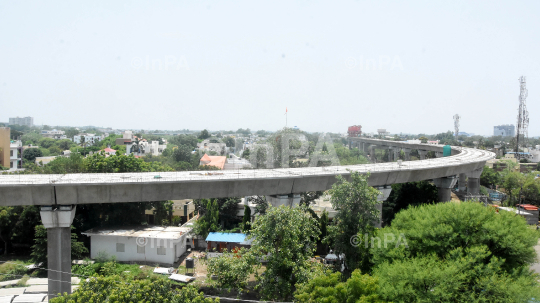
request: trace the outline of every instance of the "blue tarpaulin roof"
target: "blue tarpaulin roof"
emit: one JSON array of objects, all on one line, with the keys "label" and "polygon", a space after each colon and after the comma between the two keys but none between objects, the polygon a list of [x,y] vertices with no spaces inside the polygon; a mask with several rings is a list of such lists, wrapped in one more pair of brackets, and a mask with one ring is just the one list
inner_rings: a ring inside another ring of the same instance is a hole
[{"label": "blue tarpaulin roof", "polygon": [[205,241],[208,242],[208,241],[219,242],[239,243],[244,241],[246,237],[246,234],[238,233],[228,233],[210,232]]}]

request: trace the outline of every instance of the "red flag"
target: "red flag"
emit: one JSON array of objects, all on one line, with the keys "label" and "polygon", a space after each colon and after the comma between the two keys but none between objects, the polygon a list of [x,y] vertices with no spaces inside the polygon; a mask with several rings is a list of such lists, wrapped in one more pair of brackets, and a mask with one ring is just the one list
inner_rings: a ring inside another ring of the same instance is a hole
[{"label": "red flag", "polygon": [[286,114],[287,112],[287,106],[286,108]]}]

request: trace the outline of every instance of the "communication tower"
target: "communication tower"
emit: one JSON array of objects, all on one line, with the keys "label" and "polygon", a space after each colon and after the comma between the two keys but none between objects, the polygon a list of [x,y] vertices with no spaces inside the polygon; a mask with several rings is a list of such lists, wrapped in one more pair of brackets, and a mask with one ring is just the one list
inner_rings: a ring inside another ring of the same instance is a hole
[{"label": "communication tower", "polygon": [[[519,106],[517,120],[516,144],[515,149],[516,156],[518,160],[520,159],[519,152],[519,148],[521,144],[522,147],[526,147],[526,138],[528,137],[528,133],[529,117],[526,105],[526,98],[528,94],[526,87],[526,78],[523,76],[519,78],[520,85]],[[520,144],[520,137],[522,139]]]},{"label": "communication tower", "polygon": [[459,114],[455,114],[453,117],[454,121],[454,125],[455,133],[456,141],[458,136],[459,130],[459,126],[460,126],[459,122],[460,118]]}]

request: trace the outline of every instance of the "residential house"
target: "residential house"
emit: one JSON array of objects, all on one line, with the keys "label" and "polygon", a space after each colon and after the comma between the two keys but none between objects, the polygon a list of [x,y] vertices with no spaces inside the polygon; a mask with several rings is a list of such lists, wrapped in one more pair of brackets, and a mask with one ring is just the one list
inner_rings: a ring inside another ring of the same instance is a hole
[{"label": "residential house", "polygon": [[101,254],[105,254],[109,256],[115,256],[116,260],[123,262],[134,262],[165,265],[172,266],[186,252],[188,244],[191,247],[193,235],[191,235],[192,227],[136,226],[138,227],[108,228],[96,228],[83,232],[82,234],[90,237],[90,256],[93,260]]},{"label": "residential house", "polygon": [[251,240],[247,240],[247,235],[242,233],[230,233],[214,232],[210,232],[206,238],[207,245],[208,257],[214,257],[219,255],[225,249],[230,252],[230,251],[234,251],[243,247],[247,248],[251,247]]},{"label": "residential house", "polygon": [[10,132],[10,128],[8,127],[0,127],[0,166],[7,168],[9,168],[11,164],[10,153],[11,147]]},{"label": "residential house", "polygon": [[23,164],[22,157],[23,149],[22,142],[19,140],[13,140],[11,141],[10,142],[10,167],[9,165],[10,170],[15,170],[22,169],[22,162]]},{"label": "residential house", "polygon": [[225,143],[211,143],[210,140],[206,139],[201,142],[202,143],[197,143],[197,147],[198,149],[207,153],[211,151],[215,152],[220,155],[224,155],[227,151],[227,147]]},{"label": "residential house", "polygon": [[252,166],[250,162],[247,159],[241,158],[233,154],[230,154],[228,158],[227,157],[226,162],[224,165],[224,170],[238,170],[246,168],[251,168]]},{"label": "residential house", "polygon": [[54,129],[52,130],[42,130],[41,135],[46,138],[59,139],[67,139],[67,138],[64,131]]},{"label": "residential house", "polygon": [[84,136],[84,142],[88,145],[92,145],[96,142],[102,140],[102,137],[98,135],[87,133],[82,133],[73,137],[73,142],[80,145],[83,139],[82,139]]},{"label": "residential house", "polygon": [[224,156],[210,156],[205,153],[203,157],[200,160],[200,164],[198,165],[205,166],[214,166],[222,170],[224,169],[225,163],[227,158]]},{"label": "residential house", "polygon": [[[195,206],[192,199],[185,199],[181,200],[172,200],[173,206],[173,210],[172,217],[180,217],[182,223],[188,222],[190,220],[195,217]],[[162,222],[155,222],[155,216],[154,214],[155,208],[145,211],[147,222],[150,224],[159,224]]]}]

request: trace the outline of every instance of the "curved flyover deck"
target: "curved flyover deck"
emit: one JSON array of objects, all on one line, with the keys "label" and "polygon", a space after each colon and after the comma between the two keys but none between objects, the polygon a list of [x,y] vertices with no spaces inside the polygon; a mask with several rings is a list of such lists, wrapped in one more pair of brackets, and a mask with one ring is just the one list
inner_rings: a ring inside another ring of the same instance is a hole
[{"label": "curved flyover deck", "polygon": [[[252,195],[278,195],[311,191],[328,190],[336,180],[336,175],[342,175],[347,179],[352,171],[370,173],[369,185],[378,186],[452,176],[483,168],[486,161],[495,157],[494,153],[477,149],[453,147],[453,156],[415,161],[405,161],[400,164],[396,162],[341,166],[244,170],[200,172],[156,172],[134,173],[84,174],[49,175],[0,175],[0,205],[58,205],[101,203],[158,201],[189,198],[196,199],[201,198],[238,197]],[[407,148],[442,151],[442,145],[410,144],[393,141],[369,139],[370,143],[401,148]]]}]

